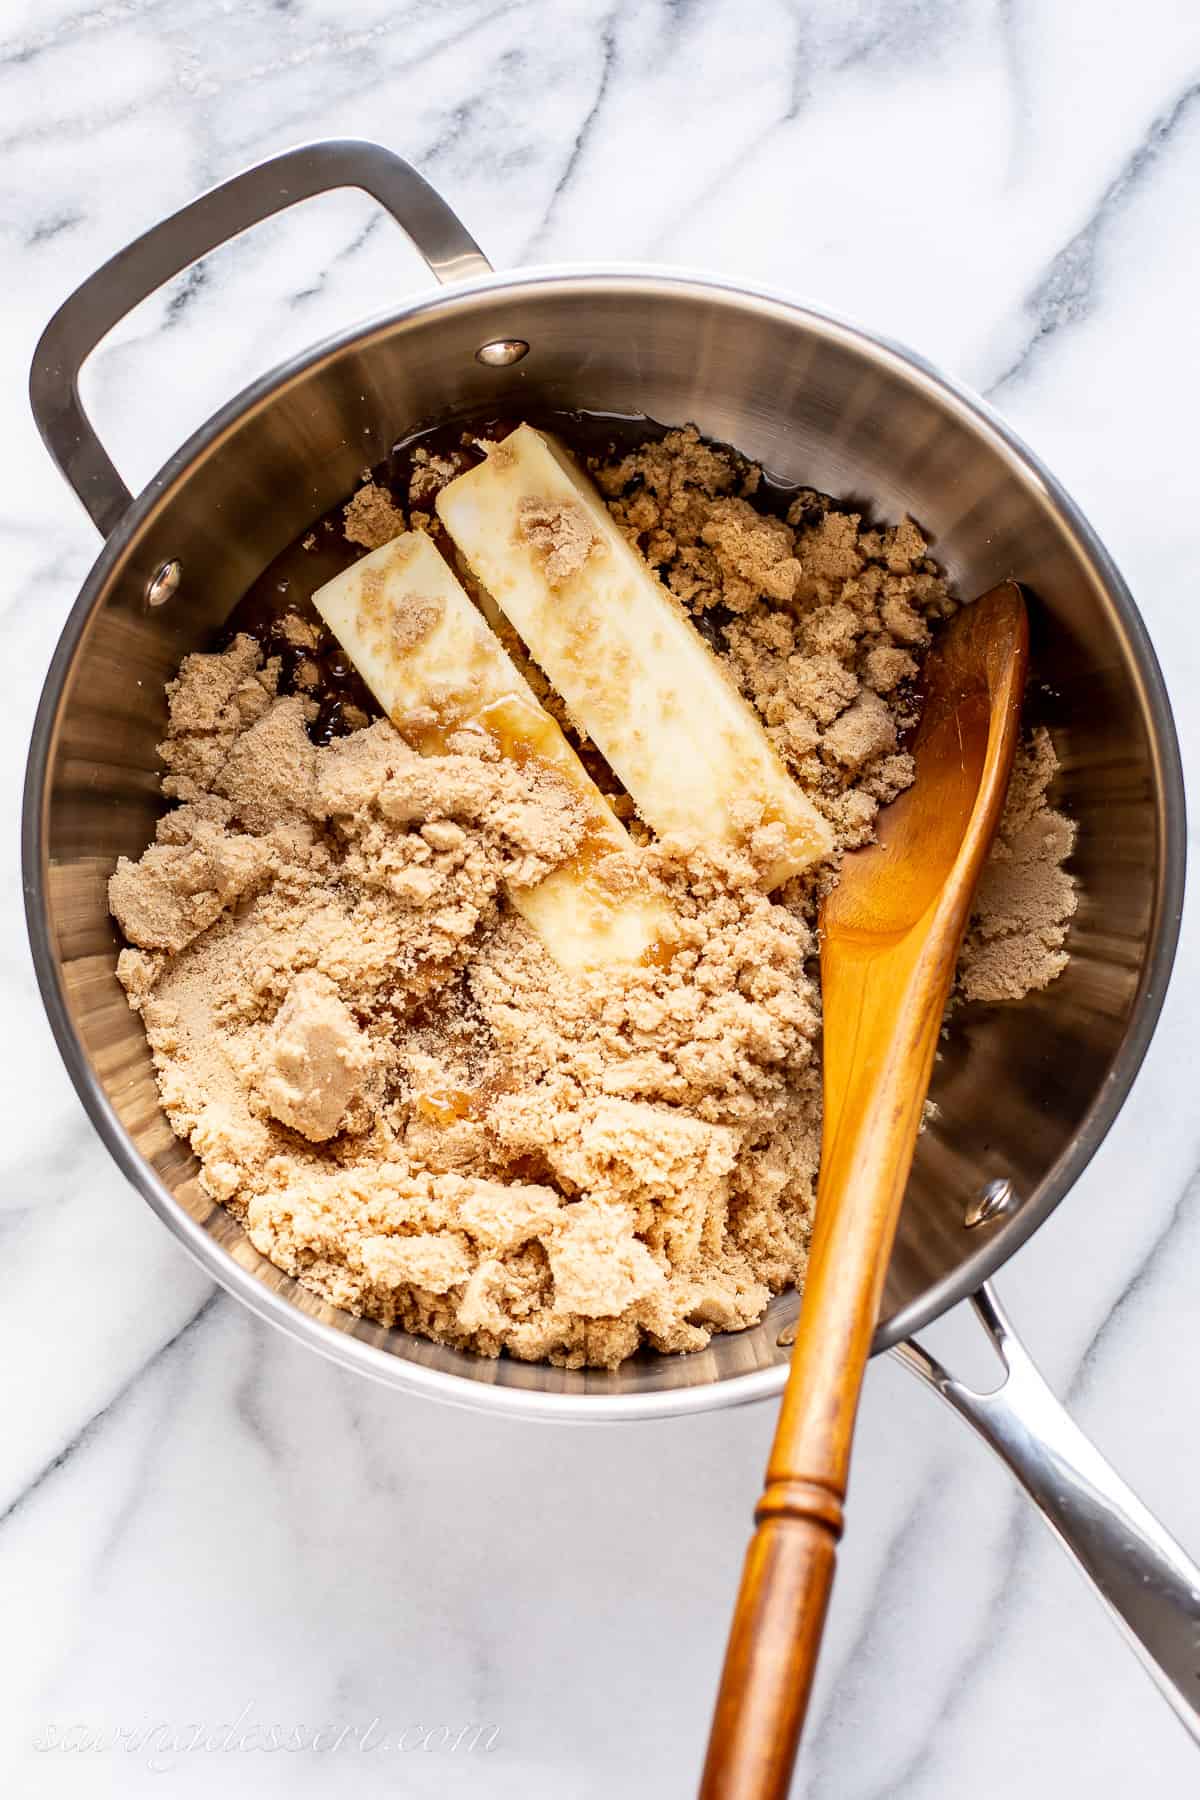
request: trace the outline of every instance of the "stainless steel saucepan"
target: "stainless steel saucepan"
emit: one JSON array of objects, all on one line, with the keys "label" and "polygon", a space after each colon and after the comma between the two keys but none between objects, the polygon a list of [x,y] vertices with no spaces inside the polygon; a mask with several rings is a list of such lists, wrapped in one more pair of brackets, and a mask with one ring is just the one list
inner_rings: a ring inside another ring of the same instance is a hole
[{"label": "stainless steel saucepan", "polygon": [[[1079,905],[1066,973],[1046,992],[1019,1003],[960,1010],[934,1080],[938,1112],[918,1151],[877,1337],[972,1424],[1012,1470],[1092,1580],[1188,1727],[1200,1737],[1200,1574],[1070,1423],[1020,1347],[985,1282],[1056,1206],[1098,1147],[1129,1089],[1154,1027],[1175,950],[1184,880],[1184,798],[1175,732],[1156,660],[1128,589],[1076,506],[988,407],[910,353],[808,306],[683,272],[591,266],[496,273],[446,205],[404,161],[369,143],[326,142],[288,152],[223,184],[148,232],[85,282],[52,319],[35,353],[31,403],[49,450],[106,539],[53,655],[33,734],[24,813],[24,874],[32,949],[49,1018],[78,1093],[119,1166],[208,1272],[261,1316],[354,1370],[452,1403],[556,1420],[654,1419],[778,1395],[796,1297],[779,1297],[761,1324],[684,1358],[641,1356],[611,1374],[483,1360],[353,1318],[310,1294],[256,1253],[237,1223],[199,1188],[196,1162],[161,1114],[143,1032],[114,977],[116,941],[105,885],[117,854],[140,855],[158,815],[156,743],[165,725],[163,687],[185,653],[203,645],[265,564],[342,498],[403,432],[460,413],[566,407],[695,423],[781,477],[861,501],[885,520],[912,513],[962,594],[1017,576],[1038,598],[1034,661],[1062,769],[1058,801],[1078,823]],[[151,291],[227,239],[297,201],[343,185],[363,189],[387,209],[424,255],[441,287],[322,343],[256,382],[202,426],[133,500],[95,435],[78,399],[78,368],[105,333]],[[912,1340],[919,1328],[970,1297],[1008,1370],[998,1392],[980,1396],[955,1381]]]}]

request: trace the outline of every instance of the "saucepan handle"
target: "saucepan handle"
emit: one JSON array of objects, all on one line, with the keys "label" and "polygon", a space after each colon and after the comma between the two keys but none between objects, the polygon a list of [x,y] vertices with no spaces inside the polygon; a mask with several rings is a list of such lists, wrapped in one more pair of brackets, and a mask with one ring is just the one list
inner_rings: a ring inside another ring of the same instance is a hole
[{"label": "saucepan handle", "polygon": [[490,272],[491,264],[445,202],[405,160],[380,146],[356,140],[327,140],[286,151],[222,183],[147,231],[91,275],[60,307],[44,331],[35,352],[30,379],[31,407],[49,453],[103,535],[107,536],[129,505],[132,497],[93,430],[80,401],[78,379],[81,366],[102,338],[134,307],[179,272],[250,227],[303,200],[344,187],[357,187],[372,196],[393,216],[442,283]]},{"label": "saucepan handle", "polygon": [[1003,1363],[1006,1378],[994,1393],[979,1393],[957,1381],[914,1340],[897,1347],[895,1354],[960,1414],[1008,1467],[1095,1590],[1189,1733],[1200,1741],[1200,1570],[1073,1423],[1031,1360],[991,1290],[986,1284],[971,1302]]}]

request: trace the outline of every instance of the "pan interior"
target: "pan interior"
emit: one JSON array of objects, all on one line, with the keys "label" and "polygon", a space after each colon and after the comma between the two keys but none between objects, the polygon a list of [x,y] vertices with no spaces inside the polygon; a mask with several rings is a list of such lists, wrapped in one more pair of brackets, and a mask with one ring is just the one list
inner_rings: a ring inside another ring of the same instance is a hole
[{"label": "pan interior", "polygon": [[[113,975],[118,944],[104,890],[117,854],[140,855],[159,811],[155,747],[164,726],[163,686],[187,651],[203,646],[269,560],[354,487],[360,472],[414,426],[465,412],[576,408],[686,423],[735,446],[783,482],[814,485],[884,522],[912,514],[963,596],[1016,576],[1034,595],[1032,717],[1050,727],[1062,768],[1053,799],[1077,821],[1079,902],[1065,975],[1021,1004],[960,1007],[944,1037],[932,1085],[938,1113],[919,1146],[887,1287],[879,1343],[890,1342],[951,1304],[1008,1255],[1064,1193],[1099,1141],[1137,1068],[1169,968],[1182,878],[1182,818],[1173,734],[1150,651],[1119,580],[1073,510],[998,426],[916,363],[839,324],[783,304],[680,279],[562,274],[479,287],[431,301],[323,347],[235,401],[174,458],[110,541],[71,619],[51,674],[31,758],[27,835],[33,939],[54,1024],[82,1096],[130,1175],[217,1275],[259,1308],[358,1367],[475,1404],[505,1392],[515,1405],[589,1415],[717,1404],[777,1386],[787,1354],[777,1338],[797,1310],[794,1295],[777,1299],[762,1324],[685,1358],[639,1357],[610,1374],[485,1361],[351,1318],[310,1294],[257,1255],[236,1223],[201,1192],[192,1153],[175,1139],[160,1109],[143,1033]],[[971,1230],[964,1217],[983,1187],[1011,1182],[1015,1206]],[[532,348],[513,368],[476,362],[479,345],[518,336]],[[147,582],[172,559],[184,572],[177,596],[158,608],[146,604]]]}]

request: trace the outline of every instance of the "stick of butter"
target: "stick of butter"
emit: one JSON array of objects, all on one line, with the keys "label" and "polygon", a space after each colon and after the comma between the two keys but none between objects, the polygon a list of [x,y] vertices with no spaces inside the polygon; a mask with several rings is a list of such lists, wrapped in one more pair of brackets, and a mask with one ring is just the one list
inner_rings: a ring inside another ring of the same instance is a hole
[{"label": "stick of butter", "polygon": [[634,891],[616,894],[603,884],[601,864],[607,854],[632,851],[632,842],[553,718],[545,711],[427,534],[404,533],[343,571],[313,595],[315,605],[387,715],[417,751],[428,756],[444,752],[449,734],[469,726],[489,731],[506,755],[521,763],[536,757],[570,787],[587,816],[586,832],[577,855],[536,886],[511,890],[510,899],[562,967],[583,968],[618,962],[653,961],[674,936],[669,909],[658,895]]},{"label": "stick of butter", "polygon": [[679,604],[622,535],[590,481],[555,442],[523,424],[493,449],[484,463],[451,481],[437,496],[437,510],[445,527],[567,705],[577,725],[590,736],[657,833],[681,832],[710,843],[737,842],[758,823],[783,825],[782,849],[766,874],[772,887],[830,854],[832,829],[788,774],[763,728]]}]

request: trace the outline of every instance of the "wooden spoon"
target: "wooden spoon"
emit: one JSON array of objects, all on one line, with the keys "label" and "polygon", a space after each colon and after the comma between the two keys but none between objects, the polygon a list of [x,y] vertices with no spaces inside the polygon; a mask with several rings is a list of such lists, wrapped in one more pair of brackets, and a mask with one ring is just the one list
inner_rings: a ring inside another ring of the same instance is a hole
[{"label": "wooden spoon", "polygon": [[926,658],[924,710],[912,749],[917,769],[913,785],[879,816],[878,843],[849,856],[821,914],[821,969],[824,1021],[824,1123],[816,1218],[791,1368],[734,1614],[701,1787],[702,1800],[782,1800],[787,1792],[814,1674],[834,1570],[856,1411],[945,1008],[977,880],[1000,817],[1015,750],[1028,653],[1028,626],[1021,590],[1010,580],[959,612]]}]

